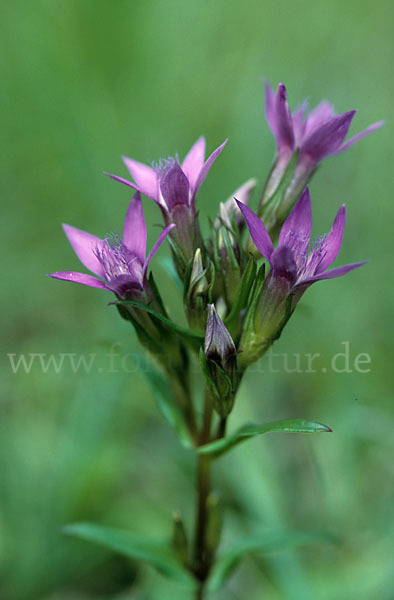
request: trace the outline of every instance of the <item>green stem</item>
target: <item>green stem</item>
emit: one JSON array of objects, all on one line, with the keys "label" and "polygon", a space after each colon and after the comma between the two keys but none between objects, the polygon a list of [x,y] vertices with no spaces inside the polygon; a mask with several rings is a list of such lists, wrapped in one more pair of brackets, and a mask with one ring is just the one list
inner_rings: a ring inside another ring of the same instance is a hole
[{"label": "green stem", "polygon": [[[209,456],[199,455],[198,459],[197,474],[197,489],[196,512],[193,562],[195,575],[199,581],[199,586],[196,595],[196,600],[202,600],[204,596],[204,588],[211,566],[206,547],[206,528],[208,520],[207,507],[207,502],[211,487],[211,459]],[[204,402],[204,410],[202,426],[199,438],[199,446],[209,442],[211,435],[212,413],[212,402],[208,391],[206,390]]]}]

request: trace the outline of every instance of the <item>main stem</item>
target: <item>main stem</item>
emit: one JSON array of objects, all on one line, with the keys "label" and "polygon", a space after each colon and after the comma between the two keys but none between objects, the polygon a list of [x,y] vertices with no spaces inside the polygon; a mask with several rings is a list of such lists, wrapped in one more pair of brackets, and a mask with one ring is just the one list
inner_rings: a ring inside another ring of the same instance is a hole
[{"label": "main stem", "polygon": [[[208,504],[207,500],[210,493],[211,485],[211,460],[209,455],[199,455],[198,459],[197,474],[197,493],[194,550],[193,562],[194,566],[194,572],[199,582],[198,588],[196,592],[196,600],[203,600],[205,583],[211,567],[211,557],[206,545],[206,531],[208,520],[207,508]],[[203,422],[201,432],[199,438],[199,445],[202,445],[210,441],[212,417],[212,405],[208,390],[205,392]]]}]

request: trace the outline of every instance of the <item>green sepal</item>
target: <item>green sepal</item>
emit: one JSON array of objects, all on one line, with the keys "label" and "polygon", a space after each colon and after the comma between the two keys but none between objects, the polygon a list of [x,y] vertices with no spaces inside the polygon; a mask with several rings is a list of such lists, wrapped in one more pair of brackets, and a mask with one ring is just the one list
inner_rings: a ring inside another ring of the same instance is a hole
[{"label": "green sepal", "polygon": [[233,306],[230,313],[224,321],[225,325],[233,336],[233,332],[237,327],[239,323],[240,314],[242,310],[246,305],[249,295],[255,281],[257,267],[256,262],[253,256],[250,256],[249,260],[243,273],[241,279]]},{"label": "green sepal", "polygon": [[118,306],[125,306],[129,305],[142,310],[150,314],[161,322],[165,324],[176,332],[179,336],[181,338],[192,346],[194,350],[198,350],[205,339],[201,334],[190,330],[178,325],[166,317],[162,315],[147,305],[137,301],[131,300],[119,300],[119,301],[109,303]]},{"label": "green sepal", "polygon": [[246,556],[282,549],[309,543],[317,543],[321,542],[330,543],[337,543],[338,539],[334,536],[328,533],[322,532],[299,532],[295,531],[291,532],[272,532],[268,531],[260,534],[240,539],[226,550],[218,558],[213,567],[208,583],[208,589],[213,592],[221,588],[226,581],[231,575],[242,559]]},{"label": "green sepal", "polygon": [[[298,159],[299,151],[297,148],[290,160],[282,177],[280,182],[270,198],[265,204],[262,211],[262,214],[259,214],[267,228],[270,229],[275,223],[277,213],[283,200],[287,190],[293,178]],[[283,218],[285,218],[285,214]]]},{"label": "green sepal", "polygon": [[242,427],[232,435],[199,447],[197,450],[200,454],[208,454],[214,458],[219,457],[241,443],[258,435],[273,432],[306,433],[331,432],[331,428],[323,424],[303,419],[288,419],[261,425],[249,424]]},{"label": "green sepal", "polygon": [[216,376],[220,378],[221,389],[219,390],[217,385],[212,375],[211,370],[203,349],[201,347],[199,354],[201,368],[210,392],[214,409],[218,413],[220,417],[226,417],[231,411],[234,405],[235,393],[232,380],[222,368],[216,364],[212,367],[216,369]]},{"label": "green sepal", "polygon": [[160,307],[161,311],[166,318],[168,318],[168,314],[164,305],[161,295],[154,279],[153,274],[154,273],[150,272],[148,280],[151,287],[154,295]]},{"label": "green sepal", "polygon": [[168,577],[191,588],[195,588],[195,580],[180,562],[167,541],[163,541],[151,540],[144,537],[125,530],[119,530],[88,523],[77,523],[68,525],[62,529],[65,534],[72,535],[84,540],[95,543],[135,560],[147,563]]},{"label": "green sepal", "polygon": [[246,314],[243,326],[243,335],[245,335],[251,328],[254,332],[254,319],[257,306],[260,299],[261,293],[263,288],[265,277],[265,263],[263,263],[257,271],[258,272],[254,271],[255,275],[254,280],[252,283],[252,289],[250,293],[249,303]]}]

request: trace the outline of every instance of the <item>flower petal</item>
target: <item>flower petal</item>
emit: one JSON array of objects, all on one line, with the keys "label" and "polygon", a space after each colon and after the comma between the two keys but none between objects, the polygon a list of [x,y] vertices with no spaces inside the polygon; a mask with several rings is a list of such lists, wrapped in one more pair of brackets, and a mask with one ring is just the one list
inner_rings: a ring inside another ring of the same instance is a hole
[{"label": "flower petal", "polygon": [[149,253],[145,261],[143,269],[143,276],[145,276],[148,266],[150,261],[161,245],[170,232],[176,225],[175,224],[171,224],[165,228],[160,234],[156,242]]},{"label": "flower petal", "polygon": [[100,277],[104,277],[104,272],[101,264],[95,254],[96,245],[102,241],[97,237],[89,233],[66,224],[63,224],[62,227],[72,247],[82,264],[93,273]]},{"label": "flower petal", "polygon": [[279,238],[279,245],[287,246],[291,248],[295,257],[302,260],[308,249],[312,228],[312,223],[311,202],[308,188],[305,189],[292,211],[285,221],[282,227]]},{"label": "flower petal", "polygon": [[147,233],[146,226],[140,193],[137,191],[131,200],[125,217],[123,233],[123,240],[127,248],[137,255],[142,264],[145,260]]},{"label": "flower petal", "polygon": [[66,271],[64,272],[56,272],[47,275],[50,277],[61,280],[74,282],[91,287],[99,288],[108,290],[106,284],[100,280],[88,274],[81,273],[75,272]]},{"label": "flower petal", "polygon": [[299,147],[303,139],[306,125],[305,117],[305,113],[307,108],[307,101],[305,101],[292,113],[292,120],[295,142],[295,146]]},{"label": "flower petal", "polygon": [[291,115],[287,101],[286,88],[283,83],[279,83],[275,99],[276,124],[277,138],[279,149],[284,148],[293,150],[295,141]]},{"label": "flower petal", "polygon": [[308,136],[322,125],[331,119],[334,115],[334,109],[333,105],[329,102],[324,100],[309,113],[306,119],[305,126],[305,136]]},{"label": "flower petal", "polygon": [[227,138],[217,149],[213,151],[204,164],[198,176],[193,192],[191,201],[193,202],[198,191],[205,179],[212,165],[216,159],[220,154],[224,148],[228,140]]},{"label": "flower petal", "polygon": [[324,271],[331,266],[340,251],[346,219],[346,211],[344,203],[340,208],[335,218],[330,232],[322,243],[321,248],[323,252],[323,257],[318,266],[316,272],[316,274]]},{"label": "flower petal", "polygon": [[246,205],[236,200],[238,206],[244,217],[254,244],[261,254],[267,259],[271,266],[271,257],[273,250],[273,245],[269,235],[261,219]]},{"label": "flower petal", "polygon": [[378,121],[367,128],[358,134],[354,136],[340,146],[336,153],[338,153],[342,152],[361,139],[384,125],[385,121]]},{"label": "flower petal", "polygon": [[144,164],[124,156],[123,155],[122,159],[137,185],[140,192],[156,201],[158,198],[158,185],[157,172],[152,168]]},{"label": "flower petal", "polygon": [[264,84],[265,90],[265,113],[267,122],[271,130],[276,138],[277,133],[276,124],[275,98],[275,93],[267,80]]},{"label": "flower petal", "polygon": [[114,180],[124,184],[130,187],[134,190],[138,191],[142,192],[141,191],[136,184],[126,179],[116,175],[105,172],[103,173]]},{"label": "flower petal", "polygon": [[189,181],[190,188],[193,191],[198,178],[200,172],[204,164],[206,143],[205,139],[202,135],[195,143],[190,150],[186,156],[182,163],[182,169]]},{"label": "flower petal", "polygon": [[300,153],[300,162],[303,156],[307,155],[316,164],[326,157],[337,152],[346,136],[352,120],[357,111],[353,110],[343,114],[334,116],[316,128],[312,130],[310,134],[306,136],[301,146]]},{"label": "flower petal", "polygon": [[350,264],[332,269],[323,273],[320,273],[308,278],[301,281],[297,284],[296,288],[301,287],[305,284],[310,284],[317,281],[339,277],[344,275],[353,270],[366,264],[369,261],[362,261],[364,262]]},{"label": "flower petal", "polygon": [[161,174],[160,181],[160,188],[161,194],[169,211],[173,210],[175,206],[180,205],[189,206],[189,181],[179,164],[174,161],[164,168]]},{"label": "flower petal", "polygon": [[295,260],[292,251],[289,247],[285,246],[281,246],[272,252],[271,258],[272,264],[272,271],[275,277],[281,277],[287,279],[291,286],[296,281],[297,277],[297,268]]}]

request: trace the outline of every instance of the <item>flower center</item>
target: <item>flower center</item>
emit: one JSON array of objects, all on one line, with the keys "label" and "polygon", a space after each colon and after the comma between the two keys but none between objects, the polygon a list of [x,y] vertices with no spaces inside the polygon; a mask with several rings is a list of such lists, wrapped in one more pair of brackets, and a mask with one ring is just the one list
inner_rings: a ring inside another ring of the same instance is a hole
[{"label": "flower center", "polygon": [[130,276],[138,281],[142,281],[142,272],[143,266],[138,257],[129,250],[126,246],[118,233],[112,233],[103,240],[98,243],[94,251],[96,256],[103,267],[105,278],[110,281],[120,276]]},{"label": "flower center", "polygon": [[327,253],[325,241],[327,237],[327,233],[319,236],[317,236],[311,243],[308,250],[303,257],[302,255],[297,257],[298,275],[297,279],[299,281],[315,275],[321,262]]}]

